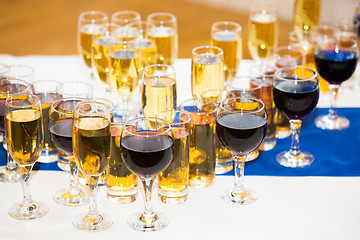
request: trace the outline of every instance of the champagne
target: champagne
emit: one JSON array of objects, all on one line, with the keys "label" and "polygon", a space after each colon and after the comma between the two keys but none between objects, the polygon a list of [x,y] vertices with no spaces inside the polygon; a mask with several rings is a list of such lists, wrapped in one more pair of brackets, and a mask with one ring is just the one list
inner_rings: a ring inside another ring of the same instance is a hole
[{"label": "champagne", "polygon": [[100,36],[96,38],[92,44],[93,56],[93,64],[94,72],[96,72],[98,77],[102,82],[106,83],[110,83],[110,72],[111,68],[110,63],[110,58],[109,53],[110,47],[114,45],[114,41],[112,41],[110,37],[104,36]]},{"label": "champagne", "polygon": [[248,44],[251,56],[255,59],[263,59],[271,57],[275,48],[277,47],[278,37],[278,25],[276,16],[269,14],[256,14],[250,17],[249,36],[249,40]]},{"label": "champagne", "polygon": [[192,93],[193,97],[197,99],[201,99],[201,94],[208,90],[219,89],[223,89],[224,87],[225,76],[224,69],[224,64],[222,60],[217,56],[213,54],[201,54],[193,58],[192,63],[192,75],[191,79],[192,83]]},{"label": "champagne", "polygon": [[156,114],[163,111],[176,109],[177,104],[176,101],[177,97],[176,92],[176,83],[175,79],[171,78],[165,78],[167,77],[159,78],[150,77],[143,80],[142,93],[142,105],[143,115],[146,117],[155,117]]},{"label": "champagne", "polygon": [[304,39],[308,33],[308,32],[312,26],[317,25],[319,24],[320,20],[320,16],[321,0],[296,0],[295,2],[294,13],[293,23],[294,29],[297,35],[300,39]]},{"label": "champagne", "polygon": [[25,109],[23,110],[17,110],[7,113],[5,120],[5,128],[6,138],[8,146],[9,151],[13,159],[21,166],[26,166],[34,164],[37,159],[39,158],[43,144],[43,131],[41,113],[39,110],[31,109]]},{"label": "champagne", "polygon": [[110,127],[110,121],[104,118],[98,117],[85,117],[83,118],[75,119],[73,125],[73,142],[74,154],[77,165],[84,175],[89,176],[100,176],[105,170],[108,164],[109,157],[110,153],[110,140],[111,136]]},{"label": "champagne", "polygon": [[141,54],[140,58],[141,60],[141,67],[143,68],[146,66],[152,65],[156,63],[156,57],[155,59],[156,53],[156,46],[154,40],[146,38],[141,38],[130,42],[130,45],[132,48],[140,50]]},{"label": "champagne", "polygon": [[127,101],[133,91],[134,91],[138,84],[140,71],[140,59],[139,55],[136,51],[129,49],[119,49],[121,50],[116,50],[112,53],[110,57],[111,65],[111,83],[113,88],[117,90],[122,98]]},{"label": "champagne", "polygon": [[82,26],[79,32],[79,42],[79,46],[80,54],[88,67],[91,68],[92,66],[91,60],[92,52],[92,44],[93,38],[95,38],[101,35],[104,35],[106,31],[104,25],[100,24],[87,24]]},{"label": "champagne", "polygon": [[131,172],[126,166],[123,161],[121,157],[120,148],[120,139],[123,126],[116,126],[111,126],[111,148],[109,164],[107,170],[107,181],[108,195],[112,196],[122,191],[130,195],[130,191],[135,191],[136,193],[136,188],[138,183],[138,179],[136,175]]},{"label": "champagne", "polygon": [[158,183],[160,190],[160,196],[162,191],[173,193],[179,193],[186,190],[188,186],[189,160],[189,134],[188,129],[179,127],[171,127],[174,135],[174,155],[172,160],[168,167],[158,175]]},{"label": "champagne", "polygon": [[242,39],[238,37],[238,33],[229,31],[222,31],[214,33],[211,39],[211,45],[214,46],[221,48],[223,50],[224,56],[225,79],[227,79],[235,76],[237,70],[239,66],[240,61],[242,58]]},{"label": "champagne", "polygon": [[170,27],[166,27],[160,26],[162,27],[155,27],[149,30],[149,38],[155,41],[157,49],[157,58],[156,63],[159,64],[173,65],[174,62],[177,57],[178,49],[178,35],[176,31],[172,28]]}]

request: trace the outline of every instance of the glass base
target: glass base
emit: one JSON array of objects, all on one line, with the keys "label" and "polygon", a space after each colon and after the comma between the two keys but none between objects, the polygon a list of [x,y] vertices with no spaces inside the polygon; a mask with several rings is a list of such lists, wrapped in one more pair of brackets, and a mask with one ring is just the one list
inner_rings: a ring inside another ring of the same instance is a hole
[{"label": "glass base", "polygon": [[213,184],[214,178],[214,176],[190,176],[189,179],[189,184],[191,187],[200,188],[204,188],[209,186]]},{"label": "glass base", "polygon": [[55,148],[55,150],[43,150],[38,160],[36,161],[38,162],[45,163],[49,163],[56,162],[58,158],[58,152]]},{"label": "glass base", "polygon": [[229,159],[225,161],[216,161],[215,168],[215,174],[223,174],[228,172],[232,170],[233,168],[233,161],[231,157],[230,159]]},{"label": "glass base", "polygon": [[291,129],[290,127],[282,130],[277,130],[276,134],[276,138],[279,139],[283,139],[288,137],[291,136]]},{"label": "glass base", "polygon": [[112,193],[108,191],[107,194],[107,199],[114,203],[119,204],[128,204],[134,202],[137,198],[137,192],[133,193],[125,194],[127,193],[122,193],[121,195],[113,193]]},{"label": "glass base", "polygon": [[276,145],[277,141],[275,137],[275,136],[271,138],[265,138],[262,143],[259,147],[259,150],[266,151],[272,150]]},{"label": "glass base", "polygon": [[167,192],[161,189],[159,189],[158,196],[160,201],[166,204],[180,204],[185,202],[188,198],[188,189],[183,190],[185,191],[177,192]]},{"label": "glass base", "polygon": [[0,182],[9,183],[19,182],[22,180],[22,176],[18,167],[17,167],[13,170],[8,170],[5,166],[0,168]]},{"label": "glass base", "polygon": [[82,214],[77,216],[73,221],[73,226],[79,230],[90,231],[94,232],[95,231],[102,231],[106,230],[112,226],[113,225],[113,221],[111,217],[106,214],[102,214],[92,215],[88,214]]},{"label": "glass base", "polygon": [[259,150],[257,149],[253,151],[247,156],[247,157],[245,161],[248,162],[255,160],[259,157]]},{"label": "glass base", "polygon": [[153,213],[155,214],[155,218],[153,221],[145,222],[145,218],[142,213],[135,213],[128,219],[128,223],[132,229],[143,232],[159,231],[165,228],[169,225],[169,221],[165,214],[159,213]]},{"label": "glass base", "polygon": [[45,215],[48,211],[49,210],[47,206],[43,203],[39,201],[34,201],[29,205],[22,203],[15,204],[11,206],[8,212],[10,216],[16,219],[21,220],[27,220],[36,219],[41,217]]},{"label": "glass base", "polygon": [[54,201],[57,203],[67,206],[79,206],[84,205],[88,203],[88,198],[85,192],[80,189],[78,194],[76,195],[70,193],[69,189],[60,189],[53,197]]},{"label": "glass base", "polygon": [[300,152],[300,154],[298,155],[293,155],[288,152],[284,151],[284,152],[279,153],[276,158],[280,165],[287,167],[297,168],[300,167],[305,167],[310,165],[314,160],[314,158],[312,154],[305,152]]},{"label": "glass base", "polygon": [[232,191],[234,190],[229,190],[221,194],[221,199],[225,201],[226,202],[236,205],[245,205],[250,204],[254,202],[258,199],[258,197],[253,191],[247,190],[241,193],[236,193]]},{"label": "glass base", "polygon": [[315,119],[315,125],[319,128],[326,130],[340,130],[348,128],[350,125],[350,121],[346,118],[341,116],[337,116],[334,120],[330,115],[321,115]]}]

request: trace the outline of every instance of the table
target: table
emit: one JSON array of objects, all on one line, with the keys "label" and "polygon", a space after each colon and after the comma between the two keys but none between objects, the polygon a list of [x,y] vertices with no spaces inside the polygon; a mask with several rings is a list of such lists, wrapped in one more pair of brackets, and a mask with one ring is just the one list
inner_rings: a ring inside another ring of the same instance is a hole
[{"label": "table", "polygon": [[[0,201],[0,239],[107,239],[111,238],[132,239],[163,239],[167,238],[178,239],[210,239],[233,238],[256,239],[360,239],[360,211],[360,175],[331,177],[314,175],[298,177],[292,176],[266,176],[254,174],[245,176],[246,185],[258,193],[259,199],[255,204],[240,207],[227,204],[221,201],[220,194],[223,190],[232,187],[233,177],[229,176],[217,175],[213,185],[205,189],[190,189],[189,199],[185,204],[171,206],[160,203],[154,196],[154,209],[165,213],[171,221],[169,227],[161,231],[153,233],[141,233],[134,231],[127,226],[126,220],[134,211],[143,211],[143,203],[141,198],[129,205],[116,205],[106,199],[106,187],[100,187],[97,195],[98,211],[108,213],[114,220],[114,225],[107,231],[95,233],[83,232],[75,229],[72,225],[72,221],[75,216],[88,210],[88,206],[74,207],[67,207],[56,204],[52,199],[52,195],[59,189],[68,186],[68,173],[59,171],[33,171],[31,186],[31,192],[34,199],[44,201],[49,207],[49,213],[42,218],[29,221],[21,221],[13,219],[6,213],[10,205],[21,200],[22,192],[20,184],[6,184],[0,183],[0,191],[3,196]],[[34,66],[36,73],[36,79],[53,79],[61,81],[76,80],[88,81],[86,73],[79,58],[75,56],[31,56],[17,57],[6,55],[0,55],[0,63],[20,63]],[[178,102],[191,98],[190,87],[190,59],[179,59],[175,64],[177,78]],[[359,107],[360,103],[356,87],[353,91],[339,95],[339,107]],[[240,71],[245,72],[251,61],[242,61]],[[94,82],[96,96],[102,96],[101,86]],[[351,132],[357,144],[360,144],[359,132]],[[328,102],[326,98],[321,100],[318,106],[327,108]],[[355,152],[345,152],[344,159],[350,155]]]}]

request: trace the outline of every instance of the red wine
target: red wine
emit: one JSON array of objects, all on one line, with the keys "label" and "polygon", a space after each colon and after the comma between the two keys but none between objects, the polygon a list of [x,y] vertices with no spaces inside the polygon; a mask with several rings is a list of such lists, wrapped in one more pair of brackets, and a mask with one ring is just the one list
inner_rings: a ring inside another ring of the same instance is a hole
[{"label": "red wine", "polygon": [[343,50],[338,51],[332,50],[320,50],[315,53],[315,61],[317,70],[321,77],[322,77],[330,84],[340,84],[350,78],[356,69],[358,58],[354,52],[347,51]]},{"label": "red wine", "polygon": [[217,118],[216,131],[218,136],[220,140],[230,151],[232,153],[236,155],[246,155],[257,148],[260,145],[266,134],[267,128],[267,120],[263,117],[259,115],[251,114],[230,113],[230,114],[221,115]]},{"label": "red wine", "polygon": [[67,155],[73,155],[72,133],[72,131],[73,119],[71,118],[69,119],[62,119],[55,122],[51,122],[49,126],[49,131],[50,137],[55,147],[59,150],[63,152]]},{"label": "red wine", "polygon": [[319,99],[319,86],[312,82],[286,81],[280,82],[275,82],[273,88],[273,95],[275,104],[278,109],[282,112],[290,119],[301,119],[303,118],[315,109]]},{"label": "red wine", "polygon": [[[174,143],[171,137],[164,135],[154,135],[149,137],[141,136],[136,136],[131,135],[121,138],[121,154],[124,161],[126,165],[130,170],[141,178],[148,178],[152,177],[161,172],[169,165],[172,159],[174,151]],[[149,134],[149,132],[144,132],[144,134]]]}]

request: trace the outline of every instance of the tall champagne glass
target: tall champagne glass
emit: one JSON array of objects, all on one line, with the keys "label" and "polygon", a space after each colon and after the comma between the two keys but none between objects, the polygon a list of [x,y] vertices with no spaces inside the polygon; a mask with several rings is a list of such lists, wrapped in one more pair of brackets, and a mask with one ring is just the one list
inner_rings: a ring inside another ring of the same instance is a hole
[{"label": "tall champagne glass", "polygon": [[121,142],[121,156],[129,170],[136,174],[140,179],[144,188],[144,194],[145,208],[143,213],[136,213],[128,219],[128,224],[134,229],[140,231],[156,231],[165,228],[169,223],[167,218],[163,213],[154,212],[151,199],[153,184],[157,174],[165,170],[172,160],[174,152],[174,139],[170,124],[165,120],[158,118],[136,118],[125,123],[122,133]]},{"label": "tall champagne glass", "polygon": [[316,126],[325,130],[341,130],[349,127],[350,122],[347,118],[337,115],[336,102],[339,89],[342,83],[348,80],[354,73],[358,63],[358,57],[359,53],[357,44],[355,40],[350,39],[344,42],[337,39],[327,38],[317,44],[315,48],[315,62],[318,73],[329,83],[330,95],[330,108],[328,114],[317,117],[315,121]]},{"label": "tall champagne glass", "polygon": [[273,56],[273,50],[277,47],[278,41],[278,17],[277,12],[272,6],[266,5],[256,5],[250,10],[249,25],[249,36],[248,45],[250,53],[253,59],[260,60],[263,64],[265,60],[266,60]]},{"label": "tall champagne glass", "polygon": [[156,27],[152,28],[149,34],[150,39],[153,39],[156,43],[157,55],[156,53],[157,58],[156,63],[161,64],[173,65],[178,55],[178,38],[177,21],[176,16],[170,13],[160,12],[150,14],[147,18],[147,22],[154,24]]},{"label": "tall champagne glass", "polygon": [[49,132],[51,140],[62,156],[62,158],[68,160],[69,170],[70,184],[68,188],[57,191],[53,197],[57,203],[67,206],[77,206],[86,204],[88,199],[86,193],[79,186],[79,180],[78,169],[73,155],[73,140],[72,136],[73,114],[75,105],[84,100],[83,98],[69,97],[57,100],[52,103],[49,113]]},{"label": "tall champagne glass", "polygon": [[83,60],[91,75],[92,73],[92,42],[95,36],[104,35],[105,31],[104,26],[108,21],[108,17],[106,13],[99,11],[87,11],[89,12],[84,12],[79,15],[78,20],[78,47],[79,53]]},{"label": "tall champagne glass", "polygon": [[[15,94],[20,93],[30,93],[31,89],[29,83],[19,79],[13,78],[9,78],[3,77],[0,81],[0,130],[1,134],[5,135],[5,128],[4,124],[6,112],[5,114],[5,103],[7,98]],[[0,169],[0,182],[16,182],[20,181],[22,177],[18,167],[14,159],[10,156],[10,152],[7,151],[6,165]],[[5,140],[3,143],[3,147],[8,150],[7,143]]]},{"label": "tall champagne glass", "polygon": [[305,39],[308,37],[309,31],[312,27],[319,24],[320,20],[321,4],[321,0],[314,0],[310,1],[304,0],[295,0],[294,12],[293,19],[293,25],[296,35],[301,39]]},{"label": "tall champagne glass", "polygon": [[225,192],[220,197],[227,202],[238,205],[244,205],[254,202],[257,198],[255,193],[246,189],[244,185],[244,171],[246,158],[249,153],[259,147],[266,134],[267,124],[267,119],[265,106],[261,100],[253,97],[241,97],[234,97],[223,100],[218,110],[216,125],[216,131],[220,140],[229,150],[233,155],[234,169],[235,177],[233,189]]},{"label": "tall champagne glass", "polygon": [[310,153],[300,151],[299,140],[299,136],[302,120],[305,117],[315,109],[319,99],[319,94],[320,90],[319,83],[316,71],[313,69],[301,66],[297,66],[296,68],[282,68],[277,71],[273,87],[273,95],[275,104],[278,109],[286,115],[290,122],[292,132],[291,141],[291,150],[279,153],[276,158],[281,165],[288,167],[304,167],[310,165],[314,159],[313,155]]},{"label": "tall champagne glass", "polygon": [[99,213],[97,209],[96,200],[96,195],[99,178],[104,172],[108,165],[110,153],[111,131],[110,112],[106,105],[102,103],[90,100],[79,103],[74,107],[73,136],[73,149],[76,162],[78,167],[85,176],[87,180],[87,184],[89,188],[90,202],[89,210],[86,214],[82,214],[78,216],[73,220],[73,224],[77,229],[89,231],[100,231],[105,230],[112,226],[113,221],[108,215]]},{"label": "tall champagne glass", "polygon": [[31,171],[36,161],[39,157],[41,153],[43,144],[43,131],[41,105],[40,99],[36,96],[31,94],[20,94],[11,96],[6,100],[5,113],[6,111],[5,122],[5,128],[6,140],[10,154],[19,166],[21,171],[22,177],[23,198],[22,202],[12,205],[9,210],[9,214],[14,218],[21,220],[35,219],[44,216],[48,211],[48,207],[42,202],[32,200],[29,188]]}]

